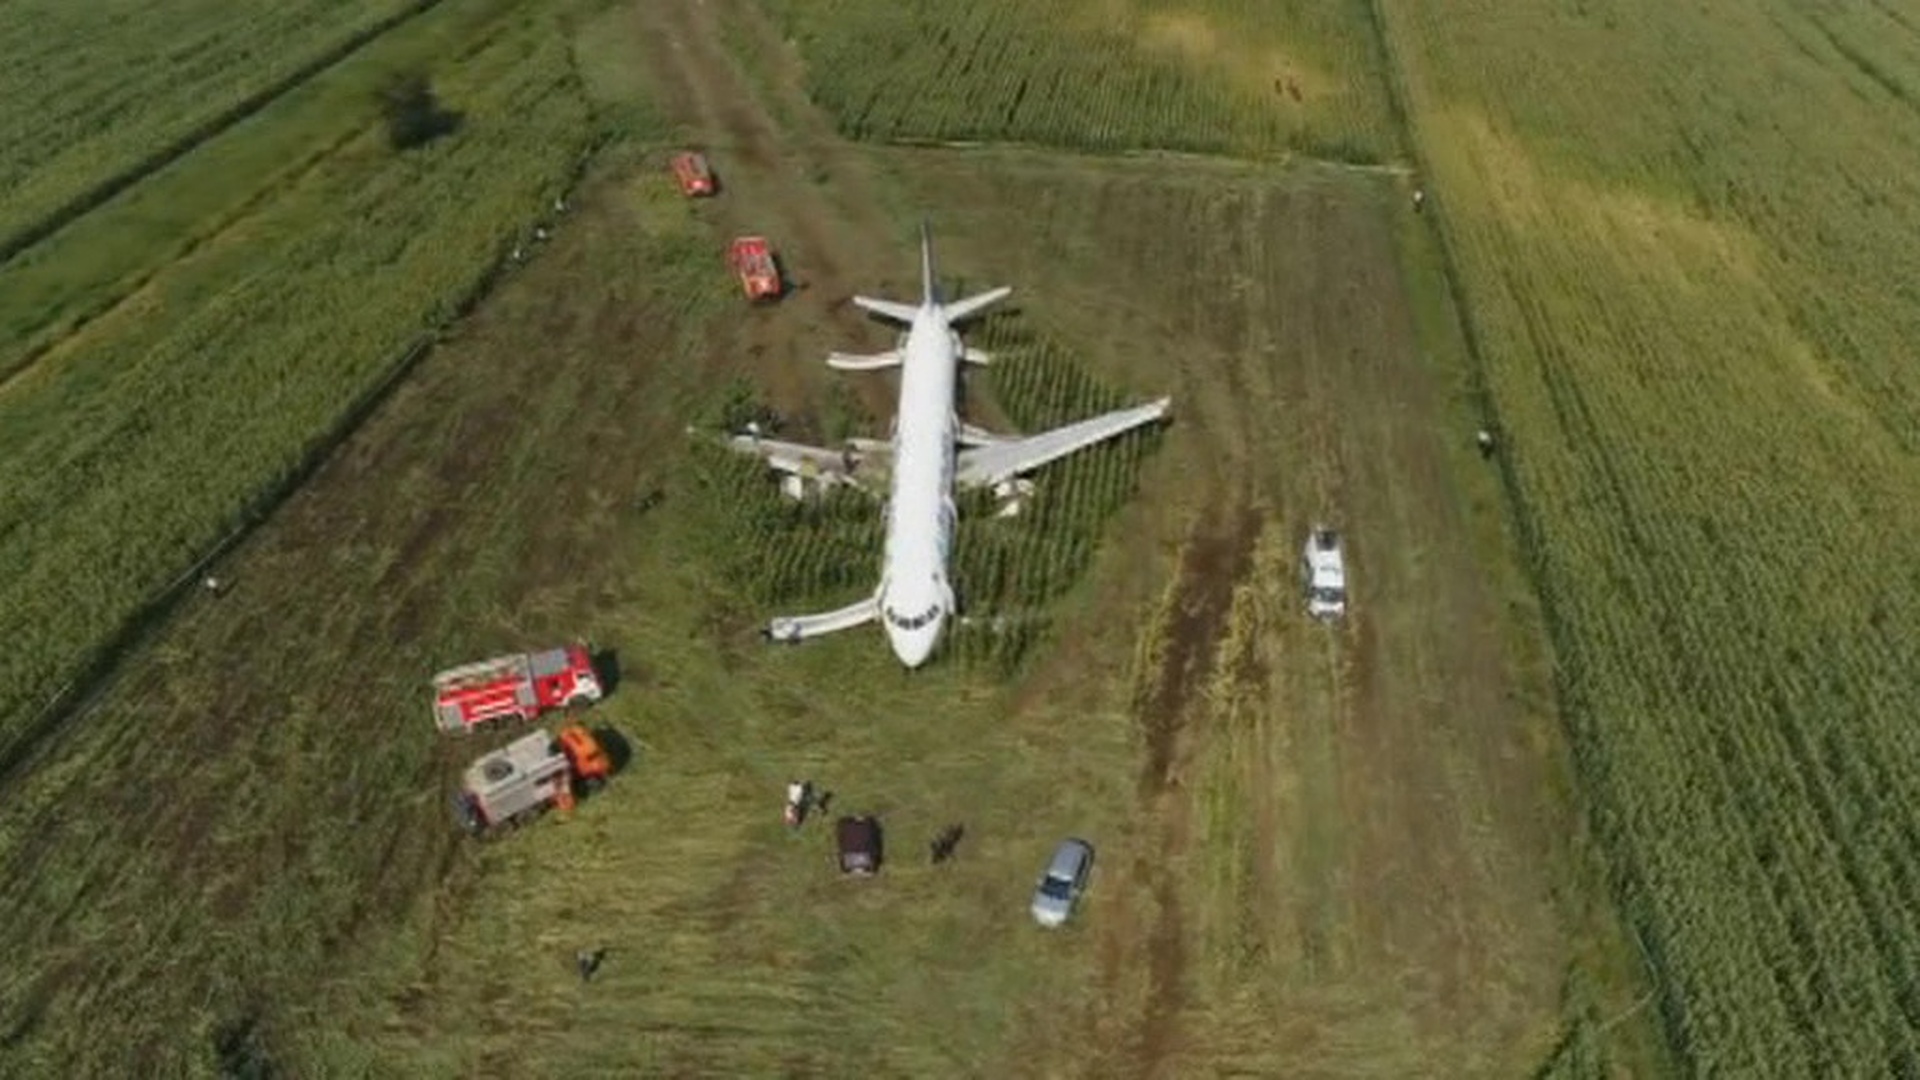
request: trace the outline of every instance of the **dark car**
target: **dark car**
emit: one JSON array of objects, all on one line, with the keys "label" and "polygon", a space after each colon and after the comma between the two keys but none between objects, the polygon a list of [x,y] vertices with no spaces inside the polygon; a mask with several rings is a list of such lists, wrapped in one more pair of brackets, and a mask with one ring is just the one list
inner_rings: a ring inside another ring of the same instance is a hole
[{"label": "dark car", "polygon": [[843,873],[868,877],[878,871],[882,860],[882,836],[879,822],[870,815],[842,816],[836,823],[836,832],[839,866]]}]

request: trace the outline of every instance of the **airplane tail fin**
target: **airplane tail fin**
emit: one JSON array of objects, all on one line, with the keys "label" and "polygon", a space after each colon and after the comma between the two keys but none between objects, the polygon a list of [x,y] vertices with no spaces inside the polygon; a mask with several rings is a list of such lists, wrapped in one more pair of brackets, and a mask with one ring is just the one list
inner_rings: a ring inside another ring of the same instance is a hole
[{"label": "airplane tail fin", "polygon": [[922,305],[935,305],[940,302],[934,270],[934,263],[929,220],[923,217],[921,225],[921,254],[923,287],[922,298]]},{"label": "airplane tail fin", "polygon": [[[929,222],[924,217],[921,224],[922,304],[940,306],[948,323],[957,324],[1011,294],[1011,287],[1001,287],[948,304],[943,304],[937,282]],[[872,313],[903,323],[912,324],[919,309],[905,303],[857,295],[852,298],[854,304]],[[968,357],[978,364],[982,360]]]}]

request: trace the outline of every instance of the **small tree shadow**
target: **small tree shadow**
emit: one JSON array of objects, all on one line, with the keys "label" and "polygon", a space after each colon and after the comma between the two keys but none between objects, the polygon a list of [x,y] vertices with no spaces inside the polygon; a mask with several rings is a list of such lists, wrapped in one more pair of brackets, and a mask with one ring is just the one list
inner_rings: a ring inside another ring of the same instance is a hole
[{"label": "small tree shadow", "polygon": [[427,76],[419,72],[402,72],[387,79],[375,93],[387,128],[389,145],[398,152],[421,146],[458,131],[465,119],[462,113],[444,108],[438,100]]}]

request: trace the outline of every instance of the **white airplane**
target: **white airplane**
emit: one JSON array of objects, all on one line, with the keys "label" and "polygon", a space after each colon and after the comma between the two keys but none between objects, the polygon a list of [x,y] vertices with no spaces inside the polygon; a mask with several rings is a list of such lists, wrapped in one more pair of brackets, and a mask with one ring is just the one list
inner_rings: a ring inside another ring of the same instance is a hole
[{"label": "white airplane", "polygon": [[889,441],[852,439],[841,452],[762,438],[756,430],[729,440],[735,449],[757,455],[788,476],[787,492],[799,497],[807,484],[868,486],[876,470],[889,473],[884,559],[878,587],[872,595],[837,611],[771,620],[763,632],[771,640],[793,642],[882,619],[893,652],[909,670],[927,662],[957,606],[946,568],[956,522],[953,487],[987,487],[1005,491],[1018,475],[1166,415],[1170,398],[1104,415],[1033,436],[997,437],[961,422],[955,408],[960,360],[986,365],[990,357],[964,345],[952,327],[1012,293],[1004,286],[951,303],[942,302],[935,282],[930,231],[923,222],[921,240],[923,291],[919,306],[860,296],[852,297],[858,307],[910,327],[898,348],[871,355],[830,354],[829,366],[857,372],[902,367],[898,410]]}]

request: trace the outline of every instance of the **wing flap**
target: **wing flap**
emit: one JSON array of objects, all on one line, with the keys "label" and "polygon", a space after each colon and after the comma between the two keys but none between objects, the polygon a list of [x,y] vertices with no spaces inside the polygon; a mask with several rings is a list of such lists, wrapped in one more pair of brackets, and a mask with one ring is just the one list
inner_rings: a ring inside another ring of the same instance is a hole
[{"label": "wing flap", "polygon": [[965,486],[983,486],[996,484],[1165,416],[1170,406],[1170,397],[1149,404],[1113,412],[1031,436],[994,442],[964,450],[958,457],[955,482]]},{"label": "wing flap", "polygon": [[738,452],[759,457],[772,469],[823,485],[846,484],[874,494],[882,486],[891,450],[891,443],[874,440],[851,440],[846,449],[834,450],[750,435],[736,435],[726,440],[728,446]]}]

